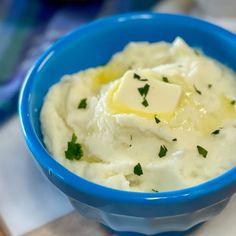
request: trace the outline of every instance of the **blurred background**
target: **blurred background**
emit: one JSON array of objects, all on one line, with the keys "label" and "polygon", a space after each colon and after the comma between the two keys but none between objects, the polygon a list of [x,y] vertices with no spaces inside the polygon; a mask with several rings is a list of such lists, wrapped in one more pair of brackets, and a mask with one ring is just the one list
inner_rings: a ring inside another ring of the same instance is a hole
[{"label": "blurred background", "polygon": [[[82,25],[95,19],[114,14],[135,11],[173,12],[201,17],[236,32],[236,0],[230,0],[116,0],[0,0],[0,236],[5,235],[75,235],[88,236],[93,235],[100,236],[109,234],[96,225],[86,221],[80,217],[74,215],[73,210],[67,199],[46,181],[32,161],[26,148],[20,128],[17,113],[17,104],[19,89],[27,72],[41,53],[45,51],[50,45],[62,35]],[[78,235],[78,225],[81,229]],[[72,231],[68,234],[67,228]]]},{"label": "blurred background", "polygon": [[235,0],[227,0],[223,1],[217,0],[126,0],[0,0],[0,91],[0,124],[8,119],[16,110],[18,91],[24,77],[27,71],[38,56],[54,41],[63,34],[85,23],[98,18],[124,12],[150,10],[162,12],[177,12],[185,14],[198,16],[220,24],[232,30],[236,30],[235,18],[236,16],[236,5]]}]

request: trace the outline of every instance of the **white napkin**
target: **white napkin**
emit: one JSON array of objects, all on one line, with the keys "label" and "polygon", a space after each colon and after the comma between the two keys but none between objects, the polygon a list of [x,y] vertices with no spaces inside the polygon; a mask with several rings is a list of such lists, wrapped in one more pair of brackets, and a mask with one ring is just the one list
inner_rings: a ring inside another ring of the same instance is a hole
[{"label": "white napkin", "polygon": [[63,215],[72,211],[73,209],[66,197],[43,176],[27,149],[19,123],[18,117],[14,117],[5,125],[0,130],[0,209],[0,215],[11,235],[21,235],[45,224]]}]

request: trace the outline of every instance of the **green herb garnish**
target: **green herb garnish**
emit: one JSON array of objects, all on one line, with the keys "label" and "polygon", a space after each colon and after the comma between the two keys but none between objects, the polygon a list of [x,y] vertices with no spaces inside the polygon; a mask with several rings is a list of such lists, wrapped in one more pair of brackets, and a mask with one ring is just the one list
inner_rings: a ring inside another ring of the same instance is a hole
[{"label": "green herb garnish", "polygon": [[194,89],[197,93],[201,95],[203,93],[201,91],[197,89],[195,85],[193,85]]},{"label": "green herb garnish", "polygon": [[146,97],[148,93],[150,86],[149,84],[145,84],[144,87],[142,87],[138,88],[138,90],[140,94],[143,98],[142,106],[143,105],[145,107],[147,107],[149,105],[147,99],[146,101]]},{"label": "green herb garnish", "polygon": [[87,105],[87,98],[84,98],[83,100],[82,98],[78,106],[78,109],[86,109]]},{"label": "green herb garnish", "polygon": [[208,84],[208,85],[209,90],[212,86],[212,84]]},{"label": "green herb garnish", "polygon": [[220,133],[220,129],[218,129],[214,131],[210,134],[214,135],[218,135]]},{"label": "green herb garnish", "polygon": [[175,142],[177,141],[177,138],[175,138],[173,139],[171,140]]},{"label": "green herb garnish", "polygon": [[150,87],[150,85],[146,83],[144,86],[145,87],[142,87],[138,88],[138,90],[141,96],[144,96],[144,99],[147,95]]},{"label": "green herb garnish", "polygon": [[149,105],[147,100],[146,99],[145,97],[142,103],[143,106],[146,107]]},{"label": "green herb garnish", "polygon": [[148,81],[148,79],[141,79],[141,76],[136,73],[134,73],[133,78],[138,80],[141,81]]},{"label": "green herb garnish", "polygon": [[152,189],[153,192],[160,192],[158,190]]},{"label": "green herb garnish", "polygon": [[236,101],[234,100],[233,99],[230,103],[231,105],[235,105]]},{"label": "green herb garnish", "polygon": [[208,153],[208,151],[202,147],[198,145],[197,144],[197,149],[199,154],[203,156],[205,159]]},{"label": "green herb garnish", "polygon": [[169,83],[169,81],[167,77],[165,76],[163,76],[162,79],[164,82]]},{"label": "green herb garnish", "polygon": [[141,79],[141,76],[135,73],[134,73],[133,77],[135,78],[133,79],[139,79],[137,80]]},{"label": "green herb garnish", "polygon": [[155,121],[157,124],[160,123],[160,119],[157,118],[157,115],[154,116]]},{"label": "green herb garnish", "polygon": [[165,145],[161,145],[160,148],[159,154],[158,154],[161,159],[163,157],[166,156],[167,151],[168,151]]},{"label": "green herb garnish", "polygon": [[140,163],[138,163],[134,168],[133,170],[134,174],[139,176],[143,174],[142,168]]},{"label": "green herb garnish", "polygon": [[78,143],[76,143],[77,137],[73,132],[72,136],[71,141],[68,142],[67,149],[65,152],[65,157],[70,160],[80,160],[83,155],[83,151],[81,145]]}]

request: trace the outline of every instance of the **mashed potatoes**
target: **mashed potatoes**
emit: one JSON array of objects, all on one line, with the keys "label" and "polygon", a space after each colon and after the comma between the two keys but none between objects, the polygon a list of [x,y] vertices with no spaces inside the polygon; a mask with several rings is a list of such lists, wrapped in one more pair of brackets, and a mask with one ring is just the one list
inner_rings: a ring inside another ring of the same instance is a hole
[{"label": "mashed potatoes", "polygon": [[65,75],[62,80],[50,89],[45,99],[41,112],[41,125],[45,144],[52,156],[64,166],[76,174],[99,184],[123,190],[149,192],[163,191],[181,189],[201,183],[217,176],[236,165],[236,84],[235,75],[231,70],[191,48],[182,39],[178,38],[171,44],[162,42],[152,44],[144,42],[128,44],[123,51],[115,54],[107,65],[86,70],[72,75]]}]

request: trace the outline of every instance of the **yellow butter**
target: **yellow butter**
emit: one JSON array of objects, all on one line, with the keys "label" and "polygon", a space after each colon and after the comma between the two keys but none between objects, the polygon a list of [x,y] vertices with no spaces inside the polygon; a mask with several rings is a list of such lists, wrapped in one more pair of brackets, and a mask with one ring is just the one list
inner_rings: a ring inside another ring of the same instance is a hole
[{"label": "yellow butter", "polygon": [[[125,107],[139,112],[155,114],[156,113],[173,113],[180,99],[182,90],[180,86],[178,85],[162,81],[163,76],[155,72],[147,70],[143,70],[143,71],[135,73],[141,77],[138,79],[134,77],[135,71],[129,71],[121,78],[120,83],[117,89],[113,95],[113,104],[117,105],[120,107]],[[146,87],[144,86],[148,87],[147,94],[142,95],[139,90]],[[147,104],[146,107],[143,103],[146,98]]]}]

